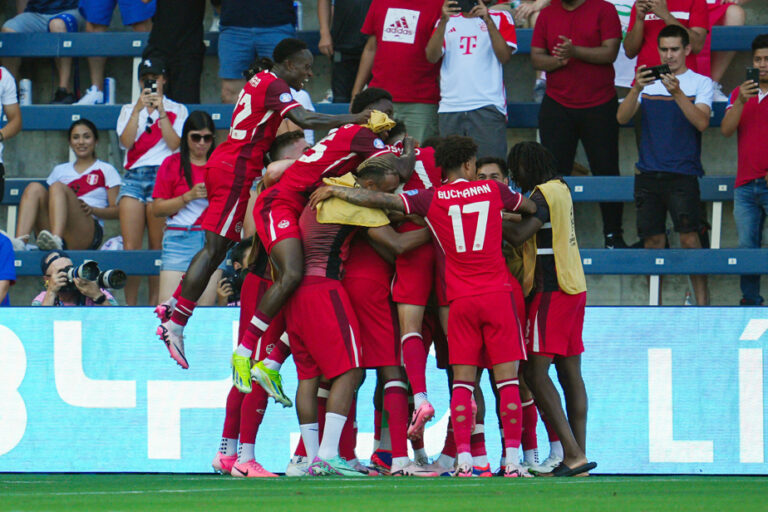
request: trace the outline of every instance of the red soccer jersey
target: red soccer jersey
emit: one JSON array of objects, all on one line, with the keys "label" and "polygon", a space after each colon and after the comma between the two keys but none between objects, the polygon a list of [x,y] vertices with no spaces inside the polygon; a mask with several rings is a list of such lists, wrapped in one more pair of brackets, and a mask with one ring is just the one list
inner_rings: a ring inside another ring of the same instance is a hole
[{"label": "red soccer jersey", "polygon": [[[599,47],[606,39],[621,39],[622,35],[621,25],[615,6],[603,0],[586,0],[582,5],[571,11],[565,9],[559,0],[553,0],[551,5],[542,10],[536,22],[531,43],[532,47],[546,49],[551,56],[555,47],[562,42],[561,35],[571,38],[574,46]],[[616,96],[614,84],[615,71],[612,64],[594,64],[572,57],[566,66],[547,73],[546,95],[560,104],[570,108],[586,108],[602,105]]]},{"label": "red soccer jersey", "polygon": [[[754,180],[765,178],[768,171],[768,152],[765,148],[765,144],[768,139],[768,101],[765,96],[750,98],[744,106],[738,128],[738,162],[735,188]],[[730,109],[739,97],[739,86],[731,94],[727,108]]]},{"label": "red soccer jersey", "polygon": [[445,255],[446,265],[445,272],[447,291],[447,298],[449,302],[461,297],[477,295],[498,291],[512,291],[509,274],[502,251],[502,210],[516,211],[522,203],[522,196],[496,181],[488,180],[469,182],[460,178],[437,189],[403,192],[400,196],[404,203],[406,212],[424,216]]},{"label": "red soccer jersey", "polygon": [[317,221],[316,211],[306,206],[299,219],[304,257],[304,276],[325,277],[341,281],[343,270],[343,266],[348,256],[350,241],[352,236],[357,230],[357,226],[334,224],[322,224]]},{"label": "red soccer jersey", "polygon": [[371,130],[361,125],[347,124],[335,130],[331,130],[327,136],[306,152],[293,164],[286,171],[274,187],[282,192],[304,195],[307,199],[313,190],[322,185],[322,178],[331,177],[338,177],[355,170],[360,163],[370,157],[391,151],[379,137]]},{"label": "red soccer jersey", "polygon": [[263,156],[268,150],[275,138],[280,124],[288,111],[301,105],[292,96],[289,85],[270,71],[262,71],[249,80],[241,91],[234,109],[229,134],[226,140],[215,149],[206,166],[234,173],[239,176],[244,176],[249,183],[262,173],[263,165]]},{"label": "red soccer jersey", "polygon": [[[666,0],[669,13],[686,28],[700,27],[709,30],[709,20],[706,0]],[[637,58],[636,68],[641,65],[654,66],[661,64],[657,39],[661,30],[666,26],[666,22],[652,12],[648,12],[645,16],[644,21],[642,46]],[[686,67],[697,72],[696,55],[692,52],[686,59]],[[633,5],[630,15],[628,30],[632,30],[636,22],[636,5]]]},{"label": "red soccer jersey", "polygon": [[[427,147],[425,148],[415,148],[416,157],[414,170],[409,179],[403,186],[402,191],[417,190],[424,190],[439,187],[442,183],[442,170],[435,163],[434,156],[435,148]],[[412,222],[406,221],[397,228],[398,232],[412,231],[423,227]]]},{"label": "red soccer jersey", "polygon": [[393,265],[380,256],[368,241],[367,237],[364,232],[360,232],[352,241],[350,247],[348,256],[344,264],[344,278],[350,277],[367,279],[379,282],[389,287],[394,273]]}]

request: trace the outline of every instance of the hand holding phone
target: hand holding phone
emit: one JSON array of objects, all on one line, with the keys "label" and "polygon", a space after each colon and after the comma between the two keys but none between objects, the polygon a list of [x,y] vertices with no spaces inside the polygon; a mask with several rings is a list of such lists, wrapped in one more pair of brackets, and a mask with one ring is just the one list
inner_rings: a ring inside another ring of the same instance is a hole
[{"label": "hand holding phone", "polygon": [[751,80],[756,83],[759,87],[759,83],[760,79],[759,80],[760,71],[758,68],[752,67],[747,67],[746,70],[746,80]]},{"label": "hand holding phone", "polygon": [[468,13],[478,4],[478,0],[456,0],[456,1],[462,13]]},{"label": "hand holding phone", "polygon": [[666,74],[671,74],[671,70],[667,64],[661,64],[663,65],[654,66],[646,69],[651,72],[651,76],[656,80],[661,79],[661,75]]}]

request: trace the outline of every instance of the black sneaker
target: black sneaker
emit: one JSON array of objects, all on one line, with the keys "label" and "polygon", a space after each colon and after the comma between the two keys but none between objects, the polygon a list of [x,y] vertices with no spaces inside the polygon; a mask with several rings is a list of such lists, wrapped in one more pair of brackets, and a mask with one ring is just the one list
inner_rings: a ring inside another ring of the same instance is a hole
[{"label": "black sneaker", "polygon": [[60,87],[56,89],[53,100],[52,99],[51,104],[60,104],[67,105],[75,103],[75,98],[74,94],[69,92],[64,88]]},{"label": "black sneaker", "polygon": [[621,234],[610,233],[610,234],[605,235],[605,249],[624,249],[628,248],[621,235]]},{"label": "black sneaker", "polygon": [[744,298],[743,297],[740,301],[739,305],[742,306],[762,306],[763,304],[763,300],[757,301]]}]

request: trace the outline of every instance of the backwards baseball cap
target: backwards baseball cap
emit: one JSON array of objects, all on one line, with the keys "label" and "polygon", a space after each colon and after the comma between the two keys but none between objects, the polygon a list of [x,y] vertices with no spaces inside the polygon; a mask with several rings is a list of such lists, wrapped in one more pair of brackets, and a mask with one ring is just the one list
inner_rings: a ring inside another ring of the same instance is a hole
[{"label": "backwards baseball cap", "polygon": [[151,58],[146,58],[141,61],[138,67],[138,76],[140,77],[146,74],[154,74],[158,75],[166,73],[165,72],[164,64],[163,60],[157,57],[153,57]]},{"label": "backwards baseball cap", "polygon": [[43,256],[41,260],[41,270],[43,275],[46,274],[49,267],[55,259],[64,258],[70,258],[68,254],[64,250],[54,250],[50,251]]}]

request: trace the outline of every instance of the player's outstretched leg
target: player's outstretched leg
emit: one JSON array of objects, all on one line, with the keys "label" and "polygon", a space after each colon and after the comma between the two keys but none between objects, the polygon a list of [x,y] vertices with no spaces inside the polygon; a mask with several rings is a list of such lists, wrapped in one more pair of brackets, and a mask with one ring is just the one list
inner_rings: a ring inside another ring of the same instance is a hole
[{"label": "player's outstretched leg", "polygon": [[282,365],[287,358],[291,353],[289,344],[287,334],[282,334],[280,341],[265,359],[255,363],[251,369],[251,376],[276,402],[280,403],[285,407],[290,407],[293,405],[290,399],[284,391],[282,384],[282,379],[279,372]]},{"label": "player's outstretched leg", "polygon": [[267,477],[276,477],[277,475],[266,470],[255,460],[254,447],[259,428],[264,416],[268,401],[268,396],[264,390],[258,388],[245,395],[241,408],[240,439],[237,462],[232,469],[231,476],[252,478]]},{"label": "player's outstretched leg", "polygon": [[233,241],[212,232],[205,231],[205,245],[193,258],[181,284],[181,292],[178,297],[176,305],[169,319],[160,324],[157,330],[157,334],[165,344],[171,356],[182,368],[187,369],[189,366],[184,353],[184,339],[183,332],[188,320],[192,315],[197,301],[204,291],[213,273],[223,260],[229,247],[233,244]]}]

